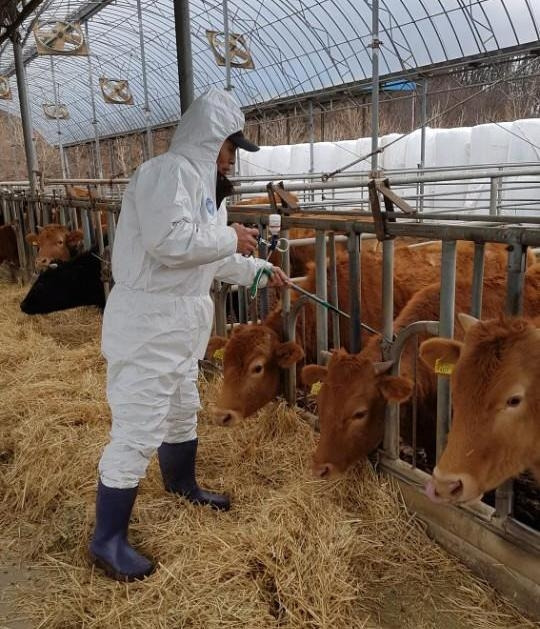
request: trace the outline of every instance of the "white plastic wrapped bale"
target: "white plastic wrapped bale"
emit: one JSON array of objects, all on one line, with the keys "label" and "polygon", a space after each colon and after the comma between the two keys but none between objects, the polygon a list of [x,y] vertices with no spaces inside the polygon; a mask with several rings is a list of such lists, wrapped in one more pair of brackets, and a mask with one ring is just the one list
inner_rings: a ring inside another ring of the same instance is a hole
[{"label": "white plastic wrapped bale", "polygon": [[[514,204],[521,201],[520,206],[521,213],[525,213],[530,216],[540,216],[540,177],[531,176],[526,178],[507,178],[502,192],[502,214],[517,214]],[[516,120],[511,125],[512,135],[509,135],[508,152],[508,162],[519,162],[540,163],[540,121],[536,119]],[[512,205],[507,201],[511,197]]]},{"label": "white plastic wrapped bale", "polygon": [[[411,167],[411,164],[417,165],[420,161],[420,132],[417,130],[391,146],[384,152],[380,158],[381,165],[387,172],[393,170],[403,170]],[[416,185],[394,187],[397,193],[414,206],[415,205],[413,199],[416,194]],[[398,137],[396,133],[392,137]]]},{"label": "white plastic wrapped bale", "polygon": [[[502,164],[508,162],[508,149],[511,127],[512,123],[489,124],[479,125],[471,128],[470,148],[470,165],[493,164]],[[465,209],[469,211],[489,207],[490,187],[490,181],[486,179],[478,182],[470,181],[468,188]]]},{"label": "white plastic wrapped bale", "polygon": [[[466,169],[468,165],[538,162],[540,151],[540,119],[528,119],[519,121],[451,129],[426,129],[426,151],[425,164],[427,168],[454,166]],[[291,146],[264,147],[257,153],[241,156],[241,175],[260,175],[263,184],[281,174],[296,174],[310,172],[310,144],[304,143]],[[424,188],[426,199],[424,206],[425,211],[487,212],[489,205],[490,183],[487,179],[482,182],[458,182],[450,184],[426,184]],[[371,137],[354,140],[315,143],[313,147],[314,159],[313,169],[315,173],[330,172],[344,166],[358,158],[369,154],[371,150]],[[394,170],[416,170],[420,161],[421,131],[417,130],[391,145],[401,134],[389,134],[380,138],[380,148],[388,147],[379,157],[379,166],[391,177]],[[514,201],[521,202],[519,209],[535,215],[540,211],[540,178],[529,178],[526,182],[522,179],[506,184],[502,194],[503,213],[514,212],[512,205]],[[415,206],[416,185],[395,189]],[[369,157],[346,171],[350,175],[360,172],[369,172],[371,165]],[[360,191],[335,191],[336,198],[358,198]],[[316,193],[314,198],[320,201],[321,195]],[[367,199],[367,189],[362,192]]]},{"label": "white plastic wrapped bale", "polygon": [[[436,165],[441,168],[448,167],[459,167],[470,163],[471,131],[470,127],[430,130],[426,154],[426,163]],[[425,188],[426,200],[424,204],[425,210],[431,210],[443,212],[463,212],[465,208],[465,203],[469,185],[467,181],[458,181],[454,183],[429,184]]]}]

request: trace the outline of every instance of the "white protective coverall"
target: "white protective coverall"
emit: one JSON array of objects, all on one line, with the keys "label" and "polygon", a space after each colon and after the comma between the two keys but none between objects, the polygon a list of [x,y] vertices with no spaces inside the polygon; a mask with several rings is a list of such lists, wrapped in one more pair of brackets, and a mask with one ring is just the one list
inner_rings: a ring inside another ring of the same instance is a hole
[{"label": "white protective coverall", "polygon": [[111,440],[104,451],[98,468],[103,485],[118,488],[136,487],[144,475],[151,455],[162,442],[181,443],[196,438],[197,412],[200,406],[197,384],[198,362],[204,355],[213,322],[213,303],[209,293],[213,279],[250,286],[260,266],[272,266],[264,261],[236,254],[237,238],[235,230],[228,226],[224,203],[218,210],[215,200],[217,170],[216,161],[221,146],[228,136],[244,128],[244,116],[231,94],[213,87],[196,100],[181,118],[168,151],[142,164],[133,175],[124,195],[113,249],[112,270],[115,283],[105,307],[102,332],[102,350],[107,362],[107,395],[112,414]]}]

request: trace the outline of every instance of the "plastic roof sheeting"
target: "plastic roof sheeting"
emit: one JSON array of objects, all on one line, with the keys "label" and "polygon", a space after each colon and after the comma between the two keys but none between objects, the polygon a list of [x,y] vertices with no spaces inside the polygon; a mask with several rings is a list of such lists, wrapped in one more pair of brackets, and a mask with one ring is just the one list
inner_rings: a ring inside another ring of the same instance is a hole
[{"label": "plastic roof sheeting", "polygon": [[[255,65],[253,70],[232,69],[231,76],[235,94],[243,106],[311,92],[369,78],[371,74],[371,3],[366,0],[228,0],[229,31],[246,35]],[[68,105],[71,119],[59,121],[63,143],[80,142],[94,137],[91,89],[95,99],[97,128],[101,136],[121,134],[144,127],[146,123],[137,6],[135,0],[116,0],[92,16],[88,23],[93,79],[90,87],[87,57],[43,56],[32,58],[26,66],[34,127],[52,142],[57,143],[57,122],[45,117],[41,104],[54,102],[50,59],[54,63],[60,103]],[[380,75],[393,73],[536,42],[540,37],[540,1],[531,0],[380,0]],[[177,120],[180,114],[173,4],[171,0],[141,0],[149,98],[148,122],[153,126]],[[211,85],[225,86],[225,68],[217,65],[205,33],[206,29],[223,31],[223,2],[215,0],[191,0],[190,7],[195,93],[200,93]],[[134,105],[112,105],[104,102],[98,83],[100,76],[127,79],[134,97]],[[62,0],[49,0],[41,6],[41,19],[64,19],[79,9],[97,4]],[[13,53],[10,42],[0,52],[0,75],[13,70]],[[10,79],[13,101],[0,100],[0,108],[19,115],[16,83],[14,75]],[[32,51],[35,39],[30,34],[25,47],[26,55]]]}]

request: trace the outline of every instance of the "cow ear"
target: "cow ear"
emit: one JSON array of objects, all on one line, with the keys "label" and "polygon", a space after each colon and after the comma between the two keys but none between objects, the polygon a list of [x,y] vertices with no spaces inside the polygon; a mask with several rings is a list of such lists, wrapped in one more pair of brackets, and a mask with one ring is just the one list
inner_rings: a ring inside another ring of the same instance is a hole
[{"label": "cow ear", "polygon": [[393,361],[389,360],[391,361],[377,362],[372,365],[376,374],[377,375],[382,375],[388,372],[391,368],[393,364]]},{"label": "cow ear", "polygon": [[436,338],[432,338],[425,341],[421,344],[419,353],[421,359],[431,370],[435,371],[436,365],[442,364],[451,366],[455,365],[459,358],[461,353],[462,343],[451,339]]},{"label": "cow ear", "polygon": [[303,383],[308,386],[315,384],[317,382],[324,382],[327,376],[328,372],[328,368],[324,366],[312,364],[304,367],[301,372],[301,378]]},{"label": "cow ear", "polygon": [[304,356],[304,351],[300,345],[293,341],[285,342],[279,344],[276,350],[276,356],[279,367],[284,368],[290,367],[300,361]]},{"label": "cow ear", "polygon": [[83,241],[83,234],[82,230],[72,230],[66,234],[66,246],[74,246]]},{"label": "cow ear", "polygon": [[458,313],[458,319],[464,331],[467,332],[470,328],[480,321],[471,315],[464,313]]},{"label": "cow ear", "polygon": [[381,392],[386,399],[391,402],[405,402],[412,395],[414,384],[410,379],[400,376],[382,376],[378,381],[378,386]]},{"label": "cow ear", "polygon": [[229,340],[225,337],[219,336],[212,336],[209,340],[205,354],[205,360],[212,360],[214,357],[214,353],[224,348]]},{"label": "cow ear", "polygon": [[38,237],[36,233],[30,233],[26,234],[25,239],[27,243],[33,246],[37,246],[38,244]]}]

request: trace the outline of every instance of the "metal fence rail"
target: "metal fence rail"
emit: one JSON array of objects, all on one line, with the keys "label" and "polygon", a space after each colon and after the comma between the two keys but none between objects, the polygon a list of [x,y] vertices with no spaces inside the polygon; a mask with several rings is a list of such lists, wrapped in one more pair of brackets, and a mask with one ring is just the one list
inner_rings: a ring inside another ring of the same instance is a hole
[{"label": "metal fence rail", "polygon": [[[292,247],[313,244],[315,249],[316,293],[338,307],[335,245],[338,240],[346,243],[349,256],[350,352],[360,351],[362,342],[360,285],[362,276],[361,249],[367,239],[378,237],[382,242],[382,319],[378,328],[384,338],[381,350],[394,361],[393,372],[397,374],[405,342],[423,332],[449,337],[453,335],[456,270],[456,242],[461,239],[475,243],[470,314],[477,316],[481,313],[484,265],[484,244],[502,243],[508,246],[506,308],[507,314],[519,314],[522,306],[525,263],[528,248],[540,247],[540,219],[529,215],[536,183],[531,177],[540,177],[540,167],[478,169],[473,172],[440,171],[421,175],[405,173],[389,181],[341,177],[329,182],[314,181],[293,183],[286,189],[301,192],[319,191],[332,197],[321,202],[301,202],[298,209],[271,199],[273,194],[280,195],[282,187],[278,185],[259,186],[239,185],[238,192],[269,192],[269,204],[264,206],[232,206],[228,212],[231,221],[258,225],[262,235],[266,235],[269,214],[278,211],[282,216],[282,237],[289,238],[291,228],[313,229],[313,239],[292,243]],[[462,546],[479,561],[481,556],[506,565],[507,580],[497,571],[488,572],[503,590],[518,578],[529,596],[536,596],[533,607],[540,614],[540,532],[526,526],[515,518],[512,510],[513,482],[497,490],[494,507],[431,507],[424,499],[420,490],[427,478],[415,459],[410,463],[399,459],[399,405],[389,405],[384,441],[380,452],[382,467],[402,483],[409,503],[432,522],[434,531],[443,539],[454,539],[457,530]],[[43,193],[33,197],[23,190],[4,190],[0,191],[0,204],[4,220],[15,228],[21,266],[28,277],[33,270],[33,253],[24,236],[49,220],[83,230],[86,248],[94,247],[103,260],[112,248],[120,201],[105,197],[82,199]],[[393,336],[393,291],[394,239],[403,236],[442,242],[440,309],[439,321],[418,322]],[[479,212],[472,216],[453,212],[438,213],[419,209],[418,198],[399,196],[399,186],[416,186],[432,182],[486,179],[489,194],[488,213]],[[317,360],[323,363],[331,345],[339,343],[339,319],[317,305]],[[450,393],[448,379],[440,377],[438,385],[436,454],[438,458],[444,445],[450,421]],[[291,300],[290,289],[282,290],[283,331],[287,341],[296,337],[296,323],[305,306],[305,299]],[[231,287],[216,284],[214,291],[216,310],[215,326],[218,333],[225,334],[230,323]],[[260,320],[270,306],[266,291],[262,290],[263,300],[251,308],[245,291],[240,289],[237,293],[237,321]],[[514,183],[499,185],[504,178],[519,176],[530,183],[525,199],[517,199],[513,207],[520,216],[496,215],[509,201],[500,193],[523,192],[524,188]],[[296,370],[290,368],[285,383],[285,394],[290,404],[297,401]],[[97,184],[104,190],[108,182],[97,180],[70,180],[74,184]],[[282,267],[289,273],[291,250],[282,253]],[[339,196],[341,190],[347,194],[347,205]]]}]

